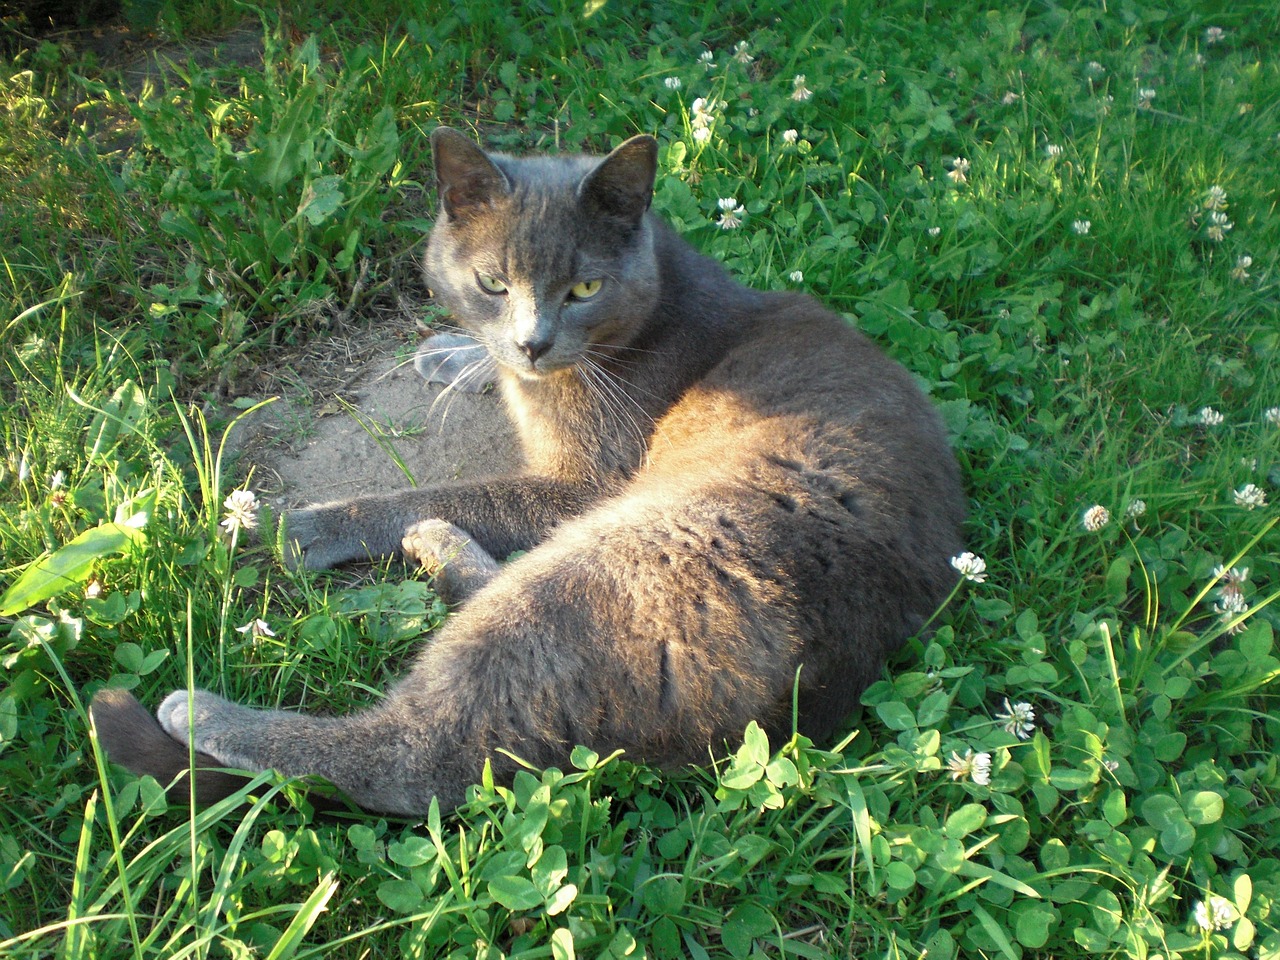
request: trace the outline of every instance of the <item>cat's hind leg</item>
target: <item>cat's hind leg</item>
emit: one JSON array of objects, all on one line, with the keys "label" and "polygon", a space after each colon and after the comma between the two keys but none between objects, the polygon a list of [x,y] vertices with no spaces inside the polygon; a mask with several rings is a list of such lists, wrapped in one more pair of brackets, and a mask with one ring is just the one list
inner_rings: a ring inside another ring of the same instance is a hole
[{"label": "cat's hind leg", "polygon": [[435,589],[446,602],[456,603],[476,592],[488,583],[499,571],[499,564],[462,529],[444,520],[430,519],[415,523],[407,532],[402,542],[402,549],[407,561],[415,563],[434,579]]}]

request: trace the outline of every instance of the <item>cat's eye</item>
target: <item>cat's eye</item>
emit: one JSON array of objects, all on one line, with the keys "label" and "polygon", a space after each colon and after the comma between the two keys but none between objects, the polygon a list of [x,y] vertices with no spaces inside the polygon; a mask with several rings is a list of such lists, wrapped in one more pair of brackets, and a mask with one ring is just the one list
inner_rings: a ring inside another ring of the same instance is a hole
[{"label": "cat's eye", "polygon": [[505,283],[496,277],[491,275],[477,273],[476,278],[479,285],[485,292],[492,294],[502,294],[506,293],[508,288]]},{"label": "cat's eye", "polygon": [[602,287],[603,283],[602,279],[592,279],[578,282],[571,287],[570,292],[571,297],[576,300],[589,300],[598,294]]}]

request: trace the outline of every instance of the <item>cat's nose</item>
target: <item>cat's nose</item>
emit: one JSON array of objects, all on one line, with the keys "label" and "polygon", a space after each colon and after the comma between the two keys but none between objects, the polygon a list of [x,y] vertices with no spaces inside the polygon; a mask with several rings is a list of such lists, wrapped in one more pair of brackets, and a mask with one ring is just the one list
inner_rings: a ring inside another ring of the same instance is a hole
[{"label": "cat's nose", "polygon": [[527,340],[518,341],[516,346],[529,358],[530,363],[534,363],[550,349],[552,342],[550,338],[532,338]]}]

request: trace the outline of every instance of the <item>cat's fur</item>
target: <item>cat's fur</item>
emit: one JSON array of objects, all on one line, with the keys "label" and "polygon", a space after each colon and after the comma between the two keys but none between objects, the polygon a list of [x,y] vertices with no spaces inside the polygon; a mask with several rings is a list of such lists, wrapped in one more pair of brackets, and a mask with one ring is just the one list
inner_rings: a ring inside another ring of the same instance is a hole
[{"label": "cat's fur", "polygon": [[[113,760],[166,778],[185,766],[189,737],[208,765],[326,776],[363,807],[391,813],[423,813],[433,798],[455,805],[489,758],[500,778],[516,769],[503,748],[540,766],[562,763],[577,742],[665,766],[699,761],[755,718],[777,734],[789,732],[797,670],[800,728],[820,738],[845,718],[890,651],[922,626],[956,581],[948,559],[959,552],[963,502],[957,468],[937,417],[907,372],[841,319],[805,296],[745,289],[648,212],[658,152],[652,137],[635,136],[604,158],[489,156],[457,132],[441,127],[431,137],[442,209],[424,263],[436,299],[497,361],[502,395],[519,431],[529,469],[521,475],[369,496],[290,512],[284,522],[297,559],[310,568],[401,553],[432,566],[455,598],[470,594],[384,700],[350,716],[324,717],[239,706],[205,691],[176,691],[160,707],[158,728],[127,694],[108,693],[93,704],[97,729]],[[604,280],[594,297],[575,299],[575,283]],[[499,569],[493,558],[529,551]]]}]

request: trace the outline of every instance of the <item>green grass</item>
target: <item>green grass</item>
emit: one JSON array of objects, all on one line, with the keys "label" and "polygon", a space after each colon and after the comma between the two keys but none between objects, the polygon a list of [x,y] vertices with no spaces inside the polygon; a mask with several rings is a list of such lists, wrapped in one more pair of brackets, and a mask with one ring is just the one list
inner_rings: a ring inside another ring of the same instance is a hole
[{"label": "green grass", "polygon": [[[930,957],[1280,957],[1280,720],[1277,716],[1280,468],[1280,179],[1280,16],[1270,2],[1037,4],[999,12],[974,4],[764,2],[565,5],[332,4],[319,0],[261,17],[266,63],[258,69],[177,66],[164,82],[141,90],[50,41],[15,54],[0,85],[0,589],[0,949],[10,957]],[[431,205],[425,135],[438,122],[475,127],[491,146],[604,150],[635,131],[655,133],[663,144],[657,209],[756,287],[806,287],[849,316],[919,375],[949,424],[973,500],[968,543],[989,565],[986,583],[964,583],[928,640],[913,641],[869,691],[842,744],[768,744],[754,727],[702,769],[665,775],[579,750],[569,770],[523,773],[511,789],[481,783],[462,812],[415,822],[314,816],[297,785],[259,780],[249,812],[168,807],[158,786],[109,769],[92,740],[83,706],[102,684],[133,687],[147,703],[190,681],[256,704],[342,711],[374,698],[445,612],[426,584],[285,574],[270,548],[220,537],[221,502],[242,480],[219,450],[228,412],[204,417],[255,362],[409,286]],[[202,2],[185,22],[179,4],[163,5],[167,34],[184,38],[230,22],[229,6]],[[969,753],[990,758],[990,781],[950,772]],[[721,197],[746,208],[740,228],[717,229]],[[1035,723],[1019,737],[1001,715],[1029,703]],[[1267,498],[1256,510],[1236,502],[1248,483]],[[1082,524],[1094,504],[1111,514],[1098,531]],[[261,617],[275,636],[236,630]],[[1201,903],[1222,922],[1198,923]]]}]

